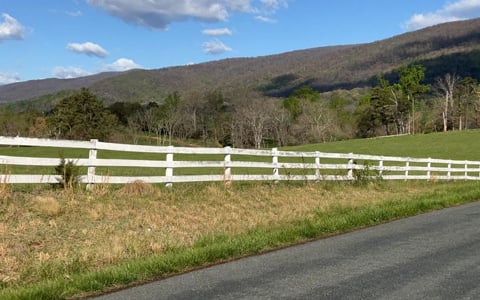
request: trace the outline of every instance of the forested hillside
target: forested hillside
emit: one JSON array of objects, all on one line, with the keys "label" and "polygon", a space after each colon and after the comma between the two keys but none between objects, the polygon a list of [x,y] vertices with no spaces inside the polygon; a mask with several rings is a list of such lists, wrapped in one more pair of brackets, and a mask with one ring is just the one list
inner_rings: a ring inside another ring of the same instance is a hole
[{"label": "forested hillside", "polygon": [[426,81],[430,83],[439,75],[447,70],[463,77],[470,76],[480,80],[480,19],[446,23],[367,44],[324,47],[302,50],[262,57],[229,59],[199,64],[153,70],[135,70],[124,73],[108,73],[73,79],[60,80],[52,79],[24,82],[0,86],[0,102],[5,103],[31,99],[65,90],[77,90],[82,86],[90,89],[107,103],[133,101],[138,102],[160,101],[169,94],[176,91],[185,94],[208,90],[220,89],[229,98],[249,98],[253,96],[287,96],[296,88],[307,85],[321,92],[336,90],[340,88],[347,89],[373,85],[377,74],[391,72],[403,64],[414,62],[428,65]]},{"label": "forested hillside", "polygon": [[[53,79],[12,84],[0,87],[0,101],[11,104],[4,107],[0,115],[0,134],[80,139],[97,138],[101,132],[101,139],[126,142],[148,142],[161,144],[187,143],[249,147],[278,146],[394,134],[408,134],[480,128],[480,86],[480,19],[448,23],[366,44],[324,47],[262,57],[229,59],[200,64],[154,70],[134,70],[123,73],[109,73],[69,80]],[[91,119],[84,121],[86,111]],[[80,108],[77,102],[85,103]]]}]

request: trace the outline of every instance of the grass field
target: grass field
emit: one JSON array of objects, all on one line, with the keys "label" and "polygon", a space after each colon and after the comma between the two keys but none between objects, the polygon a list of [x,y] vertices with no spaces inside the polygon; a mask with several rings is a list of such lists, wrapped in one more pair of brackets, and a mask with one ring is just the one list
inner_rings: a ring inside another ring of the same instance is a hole
[{"label": "grass field", "polygon": [[[360,228],[427,211],[477,200],[480,196],[480,186],[474,182],[396,182],[375,181],[359,184],[327,182],[323,183],[236,183],[228,189],[222,183],[202,184],[176,184],[172,189],[139,183],[120,186],[97,185],[92,193],[80,188],[73,190],[52,190],[50,186],[38,187],[27,191],[0,183],[0,299],[60,299],[85,295],[135,282],[141,282],[193,268],[298,242]],[[480,131],[349,141],[289,148],[289,150],[359,153],[404,156],[480,160],[474,154],[480,139]],[[11,155],[18,155],[18,150],[29,151],[31,156],[51,156],[48,151],[40,153],[33,148],[18,148]],[[4,148],[0,153],[5,155],[14,148]]]},{"label": "grass field", "polygon": [[287,147],[288,150],[301,151],[317,151],[341,153],[349,153],[394,156],[424,158],[452,159],[457,160],[480,160],[480,154],[477,149],[480,147],[480,130],[473,130],[467,131],[440,133],[421,135],[410,135],[394,137],[384,137],[368,139],[348,140],[337,142],[291,147]]}]

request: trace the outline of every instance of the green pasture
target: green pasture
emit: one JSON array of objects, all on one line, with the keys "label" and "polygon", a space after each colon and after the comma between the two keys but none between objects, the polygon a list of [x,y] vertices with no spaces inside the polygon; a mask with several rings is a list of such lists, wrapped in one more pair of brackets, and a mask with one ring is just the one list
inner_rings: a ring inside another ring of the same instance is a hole
[{"label": "green pasture", "polygon": [[394,156],[420,158],[428,158],[428,157],[440,159],[469,160],[480,161],[480,130],[469,130],[467,131],[462,131],[442,133],[437,133],[421,135],[413,135],[382,137],[367,139],[348,140],[328,143],[304,145],[283,148],[294,151],[316,151],[342,153],[369,154],[373,155]]}]

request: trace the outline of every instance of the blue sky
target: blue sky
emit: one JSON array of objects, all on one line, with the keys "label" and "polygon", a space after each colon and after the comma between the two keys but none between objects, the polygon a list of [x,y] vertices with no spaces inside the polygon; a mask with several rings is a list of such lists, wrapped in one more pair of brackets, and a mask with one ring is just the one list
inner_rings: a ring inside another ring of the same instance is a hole
[{"label": "blue sky", "polygon": [[133,68],[153,69],[190,64],[235,57],[255,57],[308,48],[346,44],[368,43],[443,22],[480,17],[480,0],[404,0],[400,1],[378,0],[148,0],[0,0],[0,85],[21,81],[48,78],[70,78],[94,74],[106,71],[123,71]]}]

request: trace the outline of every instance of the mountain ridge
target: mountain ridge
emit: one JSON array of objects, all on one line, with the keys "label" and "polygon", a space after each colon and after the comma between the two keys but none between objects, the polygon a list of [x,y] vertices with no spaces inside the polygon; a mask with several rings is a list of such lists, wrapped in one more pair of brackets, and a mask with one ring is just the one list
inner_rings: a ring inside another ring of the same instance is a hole
[{"label": "mountain ridge", "polygon": [[[480,64],[480,18],[441,24],[381,40],[363,44],[328,46],[293,51],[265,56],[232,58],[184,66],[179,66],[148,70],[132,70],[121,73],[102,73],[90,76],[72,79],[48,79],[22,82],[0,86],[0,103],[10,103],[32,99],[66,90],[74,90],[84,87],[89,88],[106,102],[125,101],[147,102],[152,101],[162,101],[166,95],[175,91],[187,94],[192,94],[214,89],[221,90],[227,98],[246,99],[265,97],[283,97],[299,86],[306,85],[323,92],[339,89],[348,89],[371,86],[377,74],[392,74],[401,64],[418,63],[428,64],[431,69],[427,70],[427,81],[431,81],[449,68],[461,76],[469,76],[480,79],[480,69],[475,66]],[[455,62],[462,61],[461,65]]]}]

